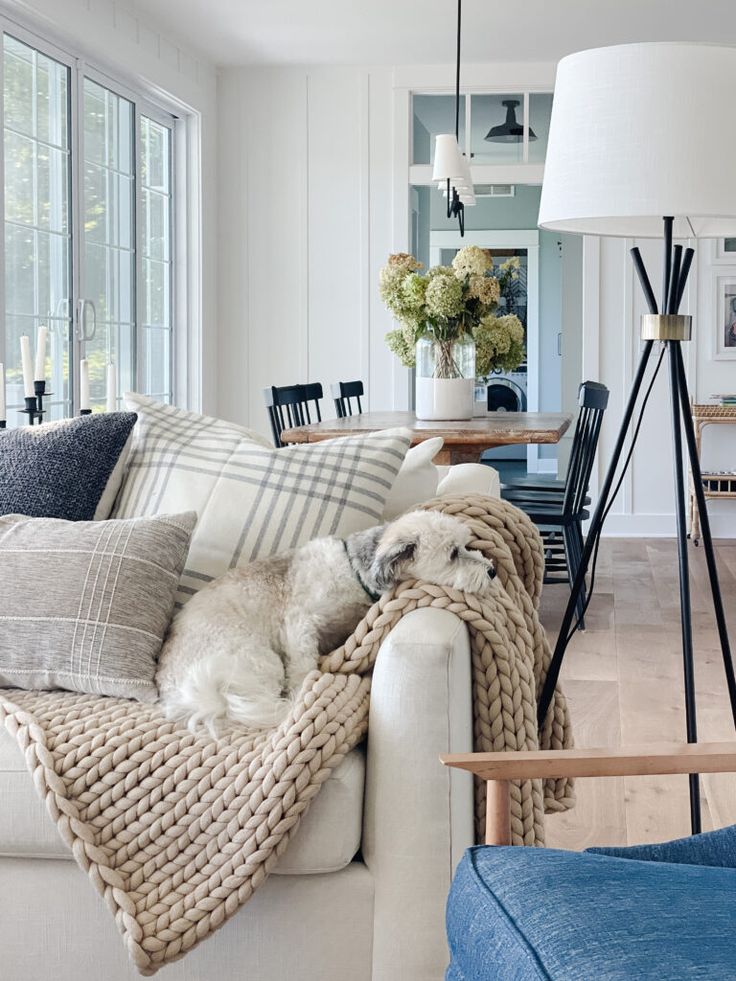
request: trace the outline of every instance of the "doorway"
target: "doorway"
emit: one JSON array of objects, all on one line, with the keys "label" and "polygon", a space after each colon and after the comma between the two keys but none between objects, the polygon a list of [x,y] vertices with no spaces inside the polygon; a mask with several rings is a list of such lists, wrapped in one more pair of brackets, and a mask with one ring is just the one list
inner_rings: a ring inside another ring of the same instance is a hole
[{"label": "doorway", "polygon": [[[516,310],[527,330],[527,359],[518,372],[503,373],[504,384],[524,393],[527,411],[576,412],[577,389],[582,377],[582,244],[577,238],[537,229],[540,185],[476,186],[476,205],[466,210],[466,235],[461,238],[455,221],[447,219],[445,199],[437,188],[416,185],[411,188],[411,252],[426,266],[449,263],[457,250],[468,244],[488,248],[499,263],[512,254],[520,256],[526,275],[525,295],[517,300],[526,310]],[[569,439],[558,446],[507,447],[489,451],[482,457],[508,476],[529,472],[565,473]]]}]

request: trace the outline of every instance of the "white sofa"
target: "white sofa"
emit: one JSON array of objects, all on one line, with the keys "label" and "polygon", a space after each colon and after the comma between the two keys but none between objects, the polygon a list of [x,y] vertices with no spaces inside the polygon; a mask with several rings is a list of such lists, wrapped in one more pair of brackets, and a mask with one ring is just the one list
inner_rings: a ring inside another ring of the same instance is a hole
[{"label": "white sofa", "polygon": [[[368,743],[350,753],[325,784],[275,872],[250,901],[220,931],[178,963],[162,969],[161,976],[172,981],[441,981],[447,962],[443,908],[455,866],[473,837],[472,777],[437,763],[440,752],[468,750],[472,745],[472,723],[469,638],[464,623],[446,611],[425,608],[404,616],[381,648],[374,671]],[[0,729],[0,978],[7,981],[118,981],[140,977],[128,959],[110,913],[58,835],[34,789],[15,741]]]}]

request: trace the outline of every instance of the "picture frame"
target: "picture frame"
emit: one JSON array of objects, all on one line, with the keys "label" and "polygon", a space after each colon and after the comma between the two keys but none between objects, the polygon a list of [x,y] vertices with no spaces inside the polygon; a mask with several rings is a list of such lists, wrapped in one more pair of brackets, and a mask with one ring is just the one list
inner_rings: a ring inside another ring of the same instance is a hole
[{"label": "picture frame", "polygon": [[715,331],[713,350],[713,356],[715,360],[736,360],[736,271],[716,276],[715,281],[716,294],[714,308],[716,315],[715,324],[711,324],[711,328]]}]

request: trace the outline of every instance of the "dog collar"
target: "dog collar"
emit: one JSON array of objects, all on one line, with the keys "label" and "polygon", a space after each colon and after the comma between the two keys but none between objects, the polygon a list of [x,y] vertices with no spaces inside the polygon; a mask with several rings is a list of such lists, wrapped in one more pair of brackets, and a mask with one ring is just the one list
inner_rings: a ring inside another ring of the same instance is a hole
[{"label": "dog collar", "polygon": [[366,583],[361,574],[359,569],[354,565],[348,549],[347,541],[341,540],[351,569],[356,579],[366,593],[372,600],[374,602],[378,602],[380,595],[371,589]]}]

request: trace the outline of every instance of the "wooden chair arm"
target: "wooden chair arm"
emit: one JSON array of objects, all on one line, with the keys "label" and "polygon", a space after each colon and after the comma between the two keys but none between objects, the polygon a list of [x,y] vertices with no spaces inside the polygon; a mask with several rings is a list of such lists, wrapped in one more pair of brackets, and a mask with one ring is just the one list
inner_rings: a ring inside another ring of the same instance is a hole
[{"label": "wooden chair arm", "polygon": [[516,779],[604,776],[617,776],[736,772],[736,743],[715,743],[689,744],[685,743],[622,747],[617,749],[574,749],[570,750],[457,754],[441,755],[440,760],[445,765],[467,770],[487,782],[486,844],[510,844],[509,781]]}]

